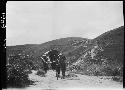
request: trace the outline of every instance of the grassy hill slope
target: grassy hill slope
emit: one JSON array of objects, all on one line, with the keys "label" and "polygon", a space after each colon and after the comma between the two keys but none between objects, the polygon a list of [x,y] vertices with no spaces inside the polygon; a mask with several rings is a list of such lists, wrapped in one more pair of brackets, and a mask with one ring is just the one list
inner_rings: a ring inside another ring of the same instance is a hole
[{"label": "grassy hill slope", "polygon": [[74,70],[76,72],[81,72],[82,74],[93,75],[103,75],[118,76],[122,76],[123,74],[123,66],[124,56],[123,58],[124,50],[124,28],[123,26],[118,28],[117,28],[113,30],[107,32],[101,35],[94,39],[90,41],[91,46],[86,49],[80,58],[68,68],[70,68],[70,70]]}]

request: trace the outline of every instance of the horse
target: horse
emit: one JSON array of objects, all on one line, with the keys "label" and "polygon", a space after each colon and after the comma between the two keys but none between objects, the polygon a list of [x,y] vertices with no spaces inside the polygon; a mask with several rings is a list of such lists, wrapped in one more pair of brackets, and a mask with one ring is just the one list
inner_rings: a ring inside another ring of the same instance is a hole
[{"label": "horse", "polygon": [[66,67],[66,57],[58,51],[56,50],[50,50],[50,51],[46,53],[46,57],[49,57],[48,61],[49,59],[50,61],[48,62],[52,62],[51,63],[52,70],[56,70],[56,73],[57,81],[60,76],[60,71],[62,71],[62,78],[60,79],[64,79],[65,75]]}]

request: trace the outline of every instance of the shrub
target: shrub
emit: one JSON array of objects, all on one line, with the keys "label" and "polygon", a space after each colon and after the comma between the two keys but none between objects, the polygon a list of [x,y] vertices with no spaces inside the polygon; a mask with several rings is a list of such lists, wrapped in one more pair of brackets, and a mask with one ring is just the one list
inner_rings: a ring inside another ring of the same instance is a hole
[{"label": "shrub", "polygon": [[123,82],[123,77],[115,76],[114,77],[113,75],[112,80],[119,82]]},{"label": "shrub", "polygon": [[101,76],[102,75],[101,72],[97,71],[95,71],[94,74],[96,76]]},{"label": "shrub", "polygon": [[37,75],[44,77],[45,77],[45,71],[41,69],[39,71],[38,69]]},{"label": "shrub", "polygon": [[31,69],[29,63],[28,65],[25,59],[23,59],[17,55],[18,56],[14,55],[16,56],[10,58],[9,61],[9,65],[5,66],[7,67],[7,87],[11,87],[18,88],[25,87],[31,84],[33,84],[33,81],[30,81],[28,77],[28,74],[31,73]]},{"label": "shrub", "polygon": [[101,72],[103,74],[101,75],[112,76],[113,75],[113,71],[110,67],[106,67],[104,68],[103,68]]},{"label": "shrub", "polygon": [[26,73],[22,70],[24,69],[18,68],[19,69],[13,68],[11,68],[9,72],[8,70],[7,84],[7,87],[13,87],[17,88],[26,87],[28,85],[33,83],[33,81],[30,81],[28,78],[28,74],[24,74]]},{"label": "shrub", "polygon": [[73,73],[68,73],[70,74],[66,75],[66,78],[77,77],[79,77],[77,75]]},{"label": "shrub", "polygon": [[119,76],[120,74],[120,72],[117,68],[113,70],[113,76]]}]

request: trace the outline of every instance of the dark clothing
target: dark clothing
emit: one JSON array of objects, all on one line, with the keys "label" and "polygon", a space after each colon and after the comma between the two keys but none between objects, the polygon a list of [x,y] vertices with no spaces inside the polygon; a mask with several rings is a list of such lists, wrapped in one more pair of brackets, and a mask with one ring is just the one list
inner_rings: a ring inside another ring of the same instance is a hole
[{"label": "dark clothing", "polygon": [[48,64],[44,63],[44,70],[46,74],[48,69]]},{"label": "dark clothing", "polygon": [[64,80],[65,74],[65,70],[62,70],[62,75]]},{"label": "dark clothing", "polygon": [[66,57],[62,55],[60,57],[60,66],[61,70],[65,71],[66,69]]},{"label": "dark clothing", "polygon": [[46,56],[42,56],[43,70],[44,68],[45,73],[47,73],[48,68],[49,70],[47,61],[48,60]]},{"label": "dark clothing", "polygon": [[60,72],[60,65],[57,65],[56,63],[56,71],[58,74],[59,76]]},{"label": "dark clothing", "polygon": [[64,80],[66,68],[66,57],[63,55],[58,56],[61,58],[59,58],[60,68],[62,72],[62,77]]},{"label": "dark clothing", "polygon": [[52,69],[55,70],[56,70],[56,63],[54,61],[51,65]]}]

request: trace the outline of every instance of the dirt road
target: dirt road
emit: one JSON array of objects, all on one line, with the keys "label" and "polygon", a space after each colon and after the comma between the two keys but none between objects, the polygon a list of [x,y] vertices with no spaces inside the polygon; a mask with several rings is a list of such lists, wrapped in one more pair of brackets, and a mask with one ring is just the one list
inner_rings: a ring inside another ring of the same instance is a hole
[{"label": "dirt road", "polygon": [[46,75],[46,77],[42,77],[35,74],[35,72],[29,75],[29,78],[34,81],[36,81],[34,85],[29,85],[31,86],[27,88],[35,88],[46,89],[50,89],[65,88],[93,88],[91,87],[96,88],[96,87],[99,88],[122,88],[123,84],[122,86],[122,83],[117,82],[110,80],[106,79],[102,79],[105,77],[101,78],[103,77],[89,76],[77,74],[76,73],[77,77],[72,77],[64,79],[60,79],[60,77],[58,81],[55,76],[56,75],[54,71],[50,70],[49,70]]}]

